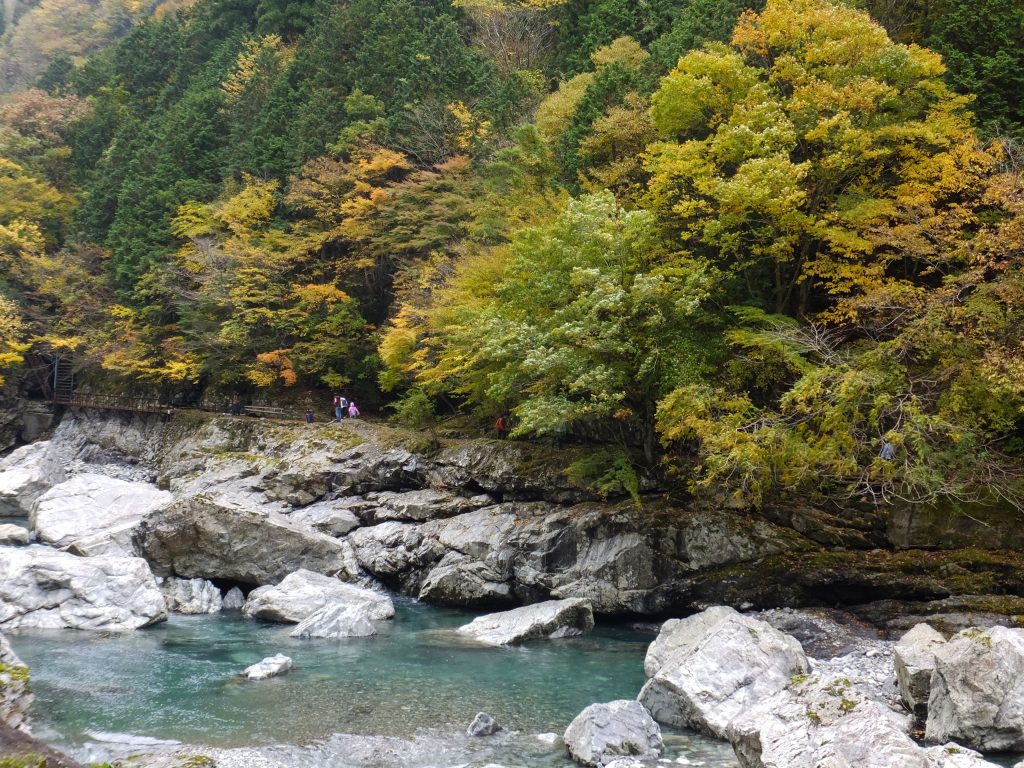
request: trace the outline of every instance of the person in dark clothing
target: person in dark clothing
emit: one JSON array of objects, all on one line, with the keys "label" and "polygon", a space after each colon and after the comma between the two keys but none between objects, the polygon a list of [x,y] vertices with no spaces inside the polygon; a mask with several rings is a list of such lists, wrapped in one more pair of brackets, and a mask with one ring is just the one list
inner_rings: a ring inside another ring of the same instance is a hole
[{"label": "person in dark clothing", "polygon": [[508,424],[508,419],[506,415],[502,413],[495,422],[495,428],[498,438],[499,439],[504,440],[507,436],[509,431]]},{"label": "person in dark clothing", "polygon": [[311,408],[307,408],[305,411],[305,419],[306,423],[312,424],[314,421],[314,416],[313,412]]}]

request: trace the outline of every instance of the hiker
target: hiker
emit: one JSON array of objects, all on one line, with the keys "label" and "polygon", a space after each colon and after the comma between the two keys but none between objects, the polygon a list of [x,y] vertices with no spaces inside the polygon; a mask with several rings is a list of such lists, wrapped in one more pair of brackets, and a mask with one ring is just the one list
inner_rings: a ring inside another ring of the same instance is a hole
[{"label": "hiker", "polygon": [[340,402],[340,419],[344,419],[348,417],[348,412],[350,403],[348,399],[341,395]]},{"label": "hiker", "polygon": [[307,408],[305,411],[305,420],[307,424],[312,424],[314,421],[314,414],[311,408]]},{"label": "hiker", "polygon": [[344,398],[339,394],[335,394],[333,400],[333,405],[335,416],[335,420],[340,422],[344,418],[343,409]]},{"label": "hiker", "polygon": [[355,402],[353,400],[348,407],[348,418],[356,418],[360,416],[360,412]]},{"label": "hiker", "polygon": [[497,418],[495,425],[495,429],[500,440],[504,440],[507,436],[509,431],[508,428],[508,418],[503,414]]},{"label": "hiker", "polygon": [[234,416],[238,416],[242,415],[242,405],[238,400],[234,400],[231,404],[229,410],[230,415]]}]

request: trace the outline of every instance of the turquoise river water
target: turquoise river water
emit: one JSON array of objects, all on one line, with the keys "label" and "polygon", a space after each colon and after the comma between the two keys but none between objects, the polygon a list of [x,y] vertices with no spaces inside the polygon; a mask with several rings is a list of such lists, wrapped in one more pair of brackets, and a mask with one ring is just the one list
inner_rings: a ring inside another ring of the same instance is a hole
[{"label": "turquoise river water", "polygon": [[[276,748],[282,764],[344,768],[348,766],[569,766],[563,747],[538,740],[539,733],[561,733],[576,714],[590,703],[635,697],[644,680],[643,658],[652,636],[621,627],[599,627],[588,636],[507,648],[485,648],[460,642],[451,630],[472,618],[472,614],[398,600],[395,618],[375,637],[334,641],[289,639],[291,627],[244,620],[235,614],[194,617],[176,616],[164,624],[133,633],[38,631],[13,633],[10,638],[17,653],[32,669],[35,733],[83,760],[105,759],[123,734],[222,748],[292,745]],[[667,756],[673,764],[731,768],[736,765],[729,746],[692,733],[666,733]],[[243,681],[237,674],[248,665],[279,651],[294,658],[296,668],[282,677],[260,682]],[[508,732],[485,740],[465,737],[465,728],[479,710],[491,713]]]}]

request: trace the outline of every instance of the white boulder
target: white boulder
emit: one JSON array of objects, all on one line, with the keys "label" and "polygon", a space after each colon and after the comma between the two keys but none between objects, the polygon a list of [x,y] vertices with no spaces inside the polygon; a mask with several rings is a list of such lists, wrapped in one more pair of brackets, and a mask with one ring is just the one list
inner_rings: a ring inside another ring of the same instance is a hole
[{"label": "white boulder", "polygon": [[726,607],[715,607],[685,619],[667,621],[648,651],[644,670],[650,678],[641,691],[639,699],[658,722],[679,727],[689,727],[723,739],[730,720],[751,707],[783,690],[795,676],[808,673],[808,661],[798,641],[761,621]]},{"label": "white boulder", "polygon": [[96,474],[81,474],[51,488],[38,498],[33,507],[30,520],[39,540],[56,547],[67,548],[81,541],[89,555],[116,554],[135,554],[130,550],[125,553],[125,547],[131,548],[131,529],[146,514],[171,502],[171,494],[147,483],[131,482]]},{"label": "white boulder", "polygon": [[11,524],[2,524],[0,527],[0,546],[26,545],[30,543],[30,531],[22,526]]},{"label": "white boulder", "polygon": [[290,670],[293,666],[293,660],[289,657],[282,654],[277,654],[274,656],[265,658],[259,662],[248,667],[242,673],[248,680],[261,680],[281,675]]},{"label": "white boulder", "polygon": [[394,617],[394,605],[388,596],[346,583],[333,577],[301,569],[286,576],[278,585],[260,587],[250,593],[242,610],[246,617],[288,623],[299,623],[328,604],[364,603],[369,605],[368,619],[381,620]]},{"label": "white boulder", "polygon": [[922,623],[915,626],[900,638],[894,649],[894,662],[900,694],[903,701],[910,710],[922,715],[926,710],[930,691],[931,679],[935,664],[936,653],[946,642],[945,637],[927,624]]},{"label": "white boulder", "polygon": [[1024,751],[1024,631],[996,626],[983,632],[976,629],[966,630],[954,636],[937,651],[928,704],[926,735],[928,741],[940,743],[952,740],[983,752],[1008,751]]},{"label": "white boulder", "polygon": [[630,757],[645,759],[658,759],[661,755],[663,744],[660,728],[645,708],[637,700],[619,700],[604,704],[594,704],[583,710],[569,725],[563,738],[571,756],[576,762],[599,768],[619,758]]},{"label": "white boulder", "polygon": [[24,628],[107,630],[125,630],[141,628],[165,620],[167,616],[164,598],[146,562],[138,558],[105,557],[85,558],[44,547],[34,546],[26,548],[0,548],[0,629],[9,630]]},{"label": "white boulder", "polygon": [[222,598],[219,590],[212,582],[202,579],[185,579],[169,577],[162,582],[161,587],[169,612],[188,615],[211,614],[220,612],[222,607]]},{"label": "white boulder", "polygon": [[229,589],[227,593],[223,596],[221,608],[222,611],[235,610],[242,610],[245,603],[245,597],[241,589],[236,586]]},{"label": "white boulder", "polygon": [[369,615],[375,610],[373,604],[366,602],[331,602],[307,617],[290,633],[290,637],[338,639],[349,637],[364,637],[376,634],[376,628]]},{"label": "white boulder", "polygon": [[[910,718],[895,712],[883,702],[854,687],[847,678],[837,675],[796,681],[792,686],[742,713],[730,723],[727,734],[742,768],[956,768],[960,763],[944,761],[944,752],[923,749],[909,737]],[[986,764],[966,762],[963,767],[980,768]]]},{"label": "white boulder", "polygon": [[21,447],[10,454],[0,464],[0,516],[27,517],[30,513],[33,503],[50,488],[66,479],[64,470],[56,455],[52,445],[48,440]]},{"label": "white boulder", "polygon": [[593,612],[589,601],[577,598],[549,601],[521,607],[511,610],[482,616],[469,623],[458,628],[457,632],[478,642],[494,646],[513,644],[539,639],[555,639],[580,635],[590,631],[594,625]]}]

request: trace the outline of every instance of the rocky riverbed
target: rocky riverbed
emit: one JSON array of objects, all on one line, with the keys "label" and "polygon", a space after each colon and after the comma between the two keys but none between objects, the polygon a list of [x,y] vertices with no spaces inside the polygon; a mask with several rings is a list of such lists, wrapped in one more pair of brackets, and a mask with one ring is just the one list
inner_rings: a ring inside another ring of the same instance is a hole
[{"label": "rocky riverbed", "polygon": [[[18,449],[0,463],[0,515],[19,524],[0,529],[0,631],[136,631],[180,614],[206,616],[238,610],[251,621],[273,621],[299,643],[361,643],[391,632],[392,594],[474,613],[448,637],[480,646],[560,642],[589,633],[595,621],[645,621],[660,633],[646,656],[647,683],[589,711],[567,736],[569,754],[585,763],[615,741],[610,755],[654,758],[653,724],[697,731],[732,744],[735,758],[744,768],[903,765],[925,768],[967,768],[989,764],[967,750],[1024,750],[1024,741],[1011,734],[1016,688],[981,702],[970,698],[944,656],[981,670],[978,647],[998,650],[991,683],[1017,679],[1018,624],[1024,612],[1024,562],[1016,548],[1021,528],[995,510],[967,517],[926,510],[824,510],[805,505],[751,512],[646,489],[641,503],[603,499],[563,470],[587,449],[487,440],[448,440],[433,445],[414,433],[361,421],[313,426],[184,414],[169,421],[76,413],[66,416],[49,439]],[[280,746],[279,759],[298,764],[336,764],[331,752],[345,738],[404,738],[406,746],[371,746],[362,765],[393,765],[380,754],[427,755],[431,734],[340,736],[334,731],[309,746]],[[220,764],[275,764],[265,751],[209,754]],[[924,619],[944,634],[916,646],[921,627],[907,639],[904,657],[894,641]],[[875,743],[906,762],[879,762],[852,747]],[[294,677],[292,660],[266,650],[281,681]],[[919,747],[906,734],[925,728],[936,748]],[[494,763],[498,753],[488,747],[481,758]],[[346,741],[341,753],[360,752]]]}]

